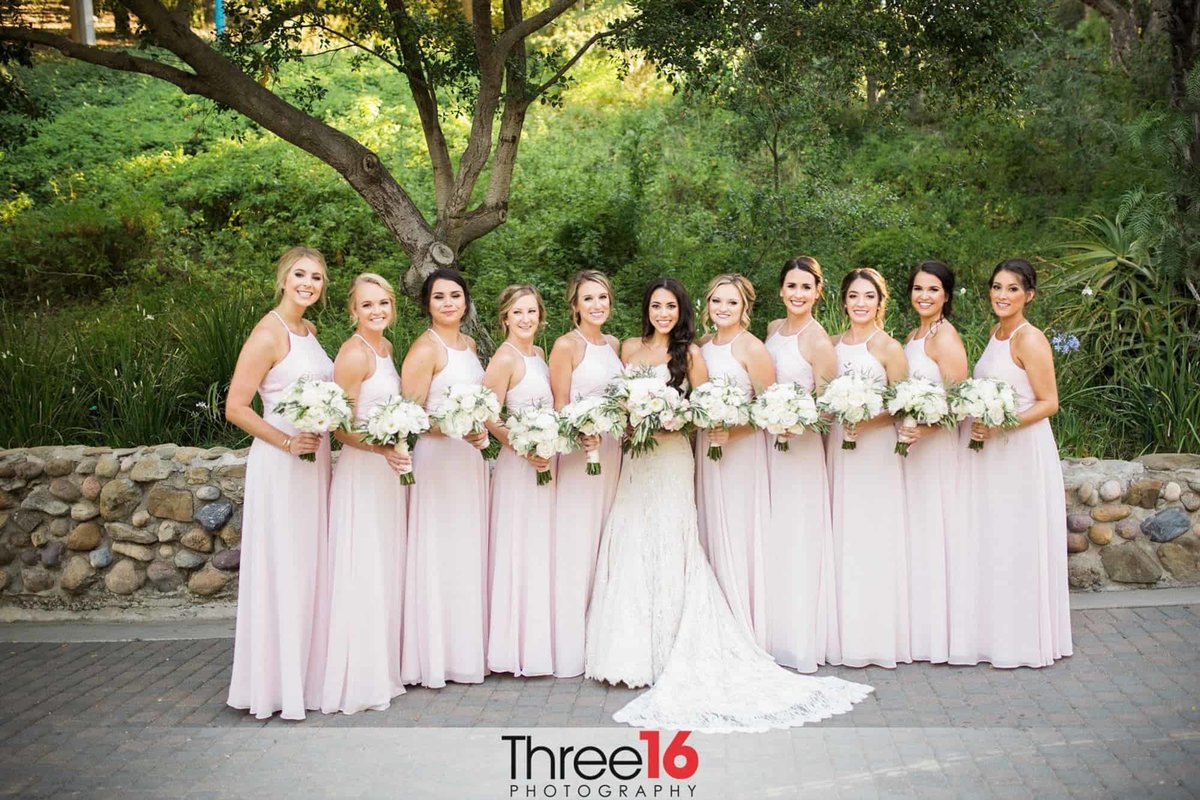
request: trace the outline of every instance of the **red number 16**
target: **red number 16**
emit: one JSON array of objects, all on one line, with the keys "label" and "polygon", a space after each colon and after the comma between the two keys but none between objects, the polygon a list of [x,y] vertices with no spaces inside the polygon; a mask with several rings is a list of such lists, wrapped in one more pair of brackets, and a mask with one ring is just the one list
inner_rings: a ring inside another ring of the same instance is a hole
[{"label": "red number 16", "polygon": [[[662,755],[661,763],[662,767],[670,778],[677,780],[684,780],[693,776],[698,768],[700,758],[696,749],[685,743],[691,731],[680,731],[674,737]],[[659,767],[660,761],[659,755],[660,733],[657,729],[639,732],[639,738],[647,742],[647,778],[656,779],[660,777]]]}]

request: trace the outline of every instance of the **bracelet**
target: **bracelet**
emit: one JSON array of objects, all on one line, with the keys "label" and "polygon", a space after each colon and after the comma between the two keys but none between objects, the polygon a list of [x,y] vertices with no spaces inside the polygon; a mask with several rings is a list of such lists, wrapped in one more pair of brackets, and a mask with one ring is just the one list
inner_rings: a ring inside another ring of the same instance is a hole
[{"label": "bracelet", "polygon": [[285,439],[281,447],[284,451],[290,454],[290,449],[292,442],[292,437],[288,436]]}]

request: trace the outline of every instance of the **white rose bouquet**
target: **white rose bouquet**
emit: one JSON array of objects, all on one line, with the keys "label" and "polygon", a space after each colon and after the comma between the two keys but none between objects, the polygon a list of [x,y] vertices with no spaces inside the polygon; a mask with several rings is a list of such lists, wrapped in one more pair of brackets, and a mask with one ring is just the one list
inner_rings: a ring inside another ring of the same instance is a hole
[{"label": "white rose bouquet", "polygon": [[[339,385],[331,381],[318,380],[309,376],[302,376],[285,388],[280,400],[273,410],[303,433],[326,433],[337,430],[349,430],[352,418],[352,408],[348,397]],[[301,454],[300,459],[310,462],[315,461],[315,453]]]},{"label": "white rose bouquet", "polygon": [[652,369],[635,369],[611,383],[605,395],[609,403],[615,407],[630,430],[622,444],[624,450],[635,457],[651,451],[657,444],[654,435],[657,431],[681,431],[689,421],[690,414],[688,402],[677,389],[671,386]]},{"label": "white rose bouquet", "polygon": [[797,435],[807,430],[822,431],[827,427],[822,420],[814,398],[801,384],[792,382],[773,384],[755,398],[750,409],[751,420],[755,426],[775,436],[774,448],[782,453],[789,450],[789,442],[783,436],[788,434]]},{"label": "white rose bouquet", "polygon": [[445,399],[438,410],[430,414],[431,422],[436,425],[441,432],[449,437],[461,439],[467,435],[484,431],[486,422],[499,422],[501,407],[496,395],[489,389],[479,384],[464,383],[449,387],[444,394]]},{"label": "white rose bouquet", "polygon": [[[403,455],[409,452],[409,438],[429,430],[430,420],[424,409],[418,404],[399,396],[394,396],[376,407],[368,416],[363,427],[358,431],[365,443],[393,447],[397,453]],[[411,485],[416,481],[410,466],[400,476],[400,484]]]},{"label": "white rose bouquet", "polygon": [[[749,424],[750,418],[750,396],[743,388],[723,377],[717,377],[693,390],[689,399],[692,423],[698,428],[709,429],[727,429],[732,426]],[[718,460],[723,456],[722,445],[710,445],[707,452],[707,457],[712,460]]]},{"label": "white rose bouquet", "polygon": [[[950,408],[956,419],[960,421],[969,417],[987,426],[1011,429],[1019,425],[1017,414],[1015,391],[1011,385],[1004,381],[987,378],[981,379],[969,378],[953,386],[949,393]],[[984,449],[984,441],[972,439],[969,444],[970,449],[977,451]]]},{"label": "white rose bouquet", "polygon": [[[902,418],[903,427],[914,428],[917,424],[951,426],[957,423],[950,411],[948,398],[945,388],[939,383],[917,378],[910,378],[889,387],[885,392],[885,402],[887,411],[894,416]],[[897,442],[895,452],[905,457],[908,455],[909,442]]]},{"label": "white rose bouquet", "polygon": [[[564,407],[560,413],[562,420],[562,435],[573,442],[580,436],[597,436],[602,434],[622,431],[625,421],[620,410],[603,396],[592,396],[578,399]],[[598,448],[587,453],[586,475],[601,475],[600,453]]]},{"label": "white rose bouquet", "polygon": [[[506,421],[510,446],[521,456],[535,455],[548,459],[560,453],[570,452],[574,445],[573,441],[562,434],[562,418],[551,408],[535,405],[530,405],[511,412]],[[537,485],[542,486],[551,482],[553,477],[549,466],[537,471]]]},{"label": "white rose bouquet", "polygon": [[[883,385],[878,381],[856,373],[846,373],[835,378],[829,382],[817,403],[819,410],[830,415],[844,426],[851,426],[872,418],[883,411]],[[856,441],[843,438],[842,449],[852,450],[856,448]]]}]

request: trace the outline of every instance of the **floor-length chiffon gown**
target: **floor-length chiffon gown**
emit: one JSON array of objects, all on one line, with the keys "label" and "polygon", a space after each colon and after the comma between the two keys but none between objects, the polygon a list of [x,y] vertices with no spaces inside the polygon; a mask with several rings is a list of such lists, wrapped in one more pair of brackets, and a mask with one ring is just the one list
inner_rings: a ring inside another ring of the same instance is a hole
[{"label": "floor-length chiffon gown", "polygon": [[[555,482],[537,486],[537,469],[507,445],[500,450],[491,479],[488,666],[491,671],[524,676],[550,675],[554,672],[552,566],[556,488]],[[524,375],[506,394],[505,405],[511,413],[535,405],[554,407],[546,362],[539,355],[525,356],[519,353],[524,362]],[[550,472],[553,476],[556,466],[551,458]]]},{"label": "floor-length chiffon gown", "polygon": [[[895,428],[889,424],[858,432],[856,449],[842,449],[843,428],[835,423],[827,440],[827,456],[832,499],[831,508],[841,656],[840,664],[857,667],[875,665],[891,668],[911,661],[906,502],[902,457],[894,453],[897,437]],[[869,338],[861,344],[837,343],[838,375],[854,372],[886,385],[886,368],[868,351]]]},{"label": "floor-length chiffon gown", "polygon": [[[621,466],[620,444],[612,435],[603,435],[599,446],[601,475],[586,474],[587,452],[581,449],[558,457],[554,551],[554,624],[555,676],[572,677],[584,674],[586,613],[594,579],[599,542],[617,487]],[[585,343],[585,353],[571,374],[570,400],[602,395],[606,387],[622,370],[620,359],[609,344],[594,345],[576,330]]]},{"label": "floor-length chiffon gown", "polygon": [[[1048,418],[1034,424],[992,436],[981,451],[964,450],[959,462],[963,472],[962,489],[969,517],[960,537],[953,538],[950,559],[950,594],[951,622],[949,663],[957,664],[989,663],[1004,668],[1048,666],[1073,652],[1069,602],[1064,491],[1061,464]],[[992,336],[974,369],[974,377],[1005,380],[1015,389],[1019,412],[1028,409],[1036,400],[1026,371],[1012,362],[1011,336],[1004,341]]]},{"label": "floor-length chiffon gown", "polygon": [[[640,457],[625,456],[616,497],[603,534],[587,625],[587,676],[595,679],[637,687],[654,684],[616,713],[614,719],[637,727],[715,732],[756,731],[800,725],[847,712],[871,691],[871,687],[838,679],[797,675],[776,665],[769,655],[756,645],[749,629],[734,617],[700,545],[696,521],[693,454],[689,441],[681,434],[661,434],[658,446]],[[665,364],[654,369],[666,380]]]},{"label": "floor-length chiffon gown", "polygon": [[[304,719],[306,710],[318,709],[322,687],[327,623],[326,586],[330,449],[327,435],[322,435],[315,462],[307,462],[257,438],[251,444],[246,467],[234,656],[228,705],[249,711],[261,720],[280,710],[284,719]],[[289,353],[268,371],[258,390],[263,406],[263,420],[292,437],[300,432],[274,410],[285,388],[303,376],[330,381],[333,364],[313,333],[302,336],[293,333],[275,311],[270,312],[288,332]]]},{"label": "floor-length chiffon gown", "polygon": [[[766,571],[766,648],[778,663],[806,672],[814,672],[829,659],[836,663],[842,658],[838,633],[829,488],[824,443],[819,432],[807,432],[789,439],[787,452],[768,448],[768,469],[771,503],[764,548]],[[814,370],[799,350],[798,339],[804,328],[791,336],[777,332],[765,342],[775,364],[777,383],[795,382],[810,392],[815,392]]]},{"label": "floor-length chiffon gown", "polygon": [[[699,430],[696,440],[696,496],[700,540],[718,581],[736,618],[749,628],[760,648],[766,644],[766,601],[764,547],[765,529],[770,510],[766,437],[761,431],[752,428],[723,446],[720,460],[708,459],[709,435],[707,430]],[[736,336],[728,344],[720,345],[711,340],[700,347],[710,379],[724,378],[753,397],[750,375],[732,353]]]},{"label": "floor-length chiffon gown", "polygon": [[[344,445],[335,467],[330,494],[331,597],[328,650],[321,710],[326,713],[387,709],[392,698],[404,693],[400,667],[405,534],[407,526],[407,489],[382,455]],[[365,340],[375,364],[373,373],[362,382],[355,408],[357,423],[362,426],[377,407],[400,393],[400,377],[391,358],[379,355]]]},{"label": "floor-length chiffon gown", "polygon": [[[904,466],[905,471],[909,540],[909,573],[911,624],[911,655],[914,660],[944,663],[948,660],[949,630],[947,542],[950,536],[964,534],[964,499],[959,486],[959,462],[962,452],[957,429],[935,428],[910,447]],[[944,383],[939,367],[925,351],[927,336],[910,340],[905,346],[910,378],[924,379],[940,384]]]},{"label": "floor-length chiffon gown", "polygon": [[[438,435],[423,435],[413,449],[414,484],[409,491],[408,540],[405,569],[401,674],[404,683],[439,688],[449,681],[464,683],[482,683],[486,673],[487,599],[488,470],[481,452],[465,440]],[[450,348],[431,330],[447,354],[446,366],[432,378],[425,407],[432,413],[440,407],[450,386],[482,383],[484,371],[473,350]]]}]

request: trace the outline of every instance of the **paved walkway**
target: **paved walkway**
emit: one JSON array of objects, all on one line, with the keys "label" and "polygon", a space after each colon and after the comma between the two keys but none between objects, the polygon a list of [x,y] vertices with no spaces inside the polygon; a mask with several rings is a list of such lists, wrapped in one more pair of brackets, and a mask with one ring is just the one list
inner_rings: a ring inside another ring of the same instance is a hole
[{"label": "paved walkway", "polygon": [[[851,713],[805,729],[727,736],[694,734],[686,741],[699,753],[699,769],[683,781],[614,778],[549,780],[549,757],[536,753],[534,780],[524,780],[525,742],[500,736],[531,736],[533,745],[648,749],[635,730],[614,724],[609,716],[635,694],[583,680],[490,678],[481,685],[411,690],[384,712],[326,716],[314,714],[305,722],[259,721],[224,706],[232,648],[227,621],[133,625],[0,625],[0,796],[113,798],[336,797],[651,797],[1197,797],[1200,789],[1200,592],[1162,597],[1185,605],[1144,605],[1131,593],[1124,601],[1136,607],[1076,609],[1073,613],[1076,654],[1050,669],[1009,671],[924,665],[887,669],[827,669],[823,673],[872,684],[877,691]],[[520,775],[510,779],[510,746],[519,749]],[[1077,605],[1105,605],[1095,600],[1083,596]]]}]

